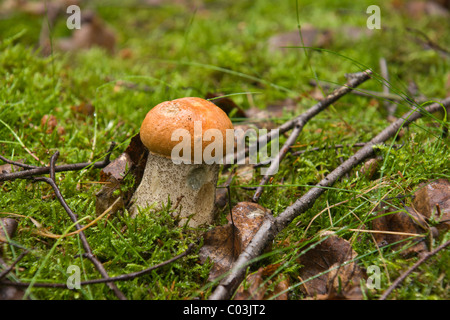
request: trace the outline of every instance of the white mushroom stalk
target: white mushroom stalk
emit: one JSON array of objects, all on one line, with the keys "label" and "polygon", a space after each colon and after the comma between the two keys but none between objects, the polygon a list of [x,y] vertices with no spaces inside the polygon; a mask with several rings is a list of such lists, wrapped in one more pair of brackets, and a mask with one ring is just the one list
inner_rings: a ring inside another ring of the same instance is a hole
[{"label": "white mushroom stalk", "polygon": [[[179,225],[184,225],[187,221],[189,226],[196,227],[213,222],[215,211],[215,194],[220,162],[225,152],[227,143],[227,130],[233,129],[231,121],[223,111],[213,103],[200,98],[188,97],[165,102],[159,104],[149,111],[141,125],[140,136],[143,143],[149,150],[149,154],[143,177],[133,197],[131,211],[135,215],[149,207],[155,210],[160,210],[170,202],[172,206],[181,219]],[[228,135],[233,139],[234,135]]]}]

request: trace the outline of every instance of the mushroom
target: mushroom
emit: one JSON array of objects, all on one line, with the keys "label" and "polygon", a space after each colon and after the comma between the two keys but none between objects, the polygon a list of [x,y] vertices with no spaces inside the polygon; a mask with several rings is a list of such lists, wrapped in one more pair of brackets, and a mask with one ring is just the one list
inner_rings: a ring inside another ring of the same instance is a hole
[{"label": "mushroom", "polygon": [[141,126],[140,137],[143,144],[148,149],[149,153],[142,180],[135,192],[132,199],[131,213],[134,217],[141,210],[151,206],[155,209],[160,209],[170,200],[172,207],[179,211],[180,225],[186,224],[187,220],[190,227],[197,227],[201,225],[213,223],[215,210],[215,193],[220,165],[228,145],[234,146],[234,135],[227,135],[227,130],[233,129],[233,125],[225,112],[211,102],[193,96],[160,103],[148,112]]}]

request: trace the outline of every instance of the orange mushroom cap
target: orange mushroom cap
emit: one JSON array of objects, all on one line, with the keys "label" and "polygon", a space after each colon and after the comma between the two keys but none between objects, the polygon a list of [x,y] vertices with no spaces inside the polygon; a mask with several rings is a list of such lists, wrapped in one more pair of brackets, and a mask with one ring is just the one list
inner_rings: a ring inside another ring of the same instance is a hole
[{"label": "orange mushroom cap", "polygon": [[[172,141],[172,135],[176,129],[185,129],[190,134],[191,140],[191,158],[194,159],[194,124],[196,122],[200,122],[202,127],[201,137],[203,137],[205,132],[210,129],[218,129],[222,133],[223,149],[223,155],[225,155],[226,143],[226,129],[233,129],[233,125],[225,112],[213,103],[204,99],[195,97],[188,97],[164,102],[157,105],[148,112],[140,128],[140,139],[150,152],[166,157],[170,158],[173,149],[181,140]],[[206,146],[213,142],[214,138],[210,141],[202,141],[202,155]]]}]

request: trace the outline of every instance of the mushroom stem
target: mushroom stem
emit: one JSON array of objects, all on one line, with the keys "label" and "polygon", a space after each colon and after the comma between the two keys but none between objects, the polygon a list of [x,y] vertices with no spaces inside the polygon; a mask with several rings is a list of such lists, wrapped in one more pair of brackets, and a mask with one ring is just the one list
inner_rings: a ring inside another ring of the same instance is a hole
[{"label": "mushroom stem", "polygon": [[188,221],[189,227],[197,227],[204,224],[209,224],[213,222],[215,210],[215,191],[218,178],[219,164],[175,164],[170,158],[149,152],[149,154],[142,180],[133,196],[131,212],[134,217],[140,210],[150,207],[156,210],[160,210],[170,201],[171,209],[176,209],[175,213],[181,218],[178,225],[183,225]]}]

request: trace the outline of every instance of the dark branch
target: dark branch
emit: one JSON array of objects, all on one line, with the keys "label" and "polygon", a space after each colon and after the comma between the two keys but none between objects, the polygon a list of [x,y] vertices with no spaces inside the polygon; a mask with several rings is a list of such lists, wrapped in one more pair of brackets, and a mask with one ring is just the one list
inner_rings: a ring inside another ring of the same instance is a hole
[{"label": "dark branch", "polygon": [[[71,219],[76,225],[76,229],[79,230],[83,227],[78,223],[77,224],[78,219],[77,215],[72,211],[63,197],[58,187],[55,182],[55,163],[59,155],[59,152],[55,152],[51,157],[49,170],[50,178],[46,177],[37,177],[33,178],[33,181],[42,181],[48,183],[53,189],[58,200],[68,214]],[[96,268],[105,279],[110,279],[105,269],[99,260],[94,256],[83,231],[82,230],[79,234],[81,242],[86,254],[86,257],[93,263]],[[118,298],[122,300],[126,300],[125,296],[117,287],[114,283],[108,281],[107,283],[109,287],[113,290]]]},{"label": "dark branch", "polygon": [[358,86],[369,79],[372,73],[369,69],[365,71],[353,74],[348,81],[347,84],[339,88],[302,114],[279,127],[280,133],[282,133],[293,128],[293,131],[281,149],[278,155],[272,162],[266,173],[263,177],[252,199],[252,200],[257,203],[263,191],[263,187],[268,181],[270,176],[274,174],[278,169],[280,162],[285,156],[289,149],[295,142],[297,138],[308,121],[332,104]]},{"label": "dark branch", "polygon": [[[378,144],[382,143],[395,136],[400,129],[427,114],[436,112],[442,108],[441,104],[437,103],[433,103],[422,110],[415,108],[387,127],[362,148],[351,157],[329,174],[300,198],[292,205],[287,208],[275,218],[270,216],[262,223],[260,228],[251,241],[238,258],[229,274],[221,281],[209,298],[215,300],[229,299],[234,291],[239,285],[245,276],[246,268],[250,265],[252,260],[258,257],[272,240],[298,216],[313,206],[314,202],[326,191],[325,187],[329,187],[355,166],[359,164],[374,153],[374,146]],[[444,107],[450,106],[450,97],[440,101]]]},{"label": "dark branch", "polygon": [[[36,167],[22,164],[14,163],[14,164],[22,167],[26,169],[26,170],[14,172],[10,173],[0,174],[0,182],[12,180],[17,179],[25,179],[33,176],[45,174],[50,174],[50,167]],[[113,141],[106,155],[104,160],[96,162],[88,162],[55,166],[55,172],[74,171],[85,169],[90,167],[97,168],[103,168],[107,166],[110,162],[110,157],[115,145]],[[0,159],[8,163],[13,162],[2,157]]]},{"label": "dark branch", "polygon": [[[80,285],[85,285],[105,283],[114,281],[125,281],[133,279],[147,274],[154,270],[169,264],[187,255],[192,251],[196,244],[191,243],[185,251],[180,254],[169,259],[163,262],[156,265],[150,267],[141,271],[130,273],[108,278],[98,279],[93,279],[80,282]],[[61,288],[67,288],[67,283],[36,283],[32,286],[38,287]],[[24,282],[20,282],[2,281],[0,284],[7,285],[25,287],[29,286],[29,283]]]}]

